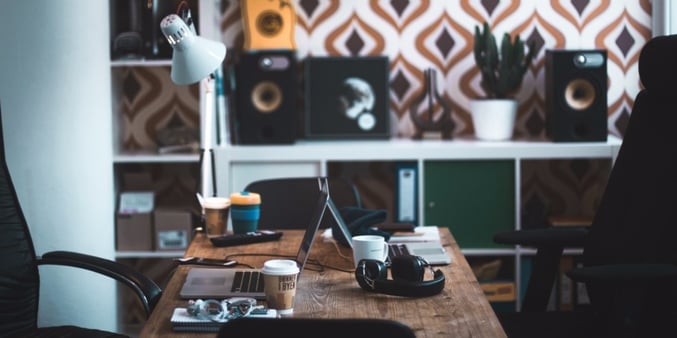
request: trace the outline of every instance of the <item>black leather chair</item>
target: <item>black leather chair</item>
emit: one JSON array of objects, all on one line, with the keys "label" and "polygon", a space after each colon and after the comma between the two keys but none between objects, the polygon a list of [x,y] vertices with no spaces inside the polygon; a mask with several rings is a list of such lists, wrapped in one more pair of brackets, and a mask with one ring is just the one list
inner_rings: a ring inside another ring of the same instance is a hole
[{"label": "black leather chair", "polygon": [[[247,185],[244,190],[259,193],[261,197],[261,211],[259,223],[259,229],[296,229],[305,228],[310,219],[312,211],[319,196],[319,186],[317,177],[298,177],[296,178],[278,178],[258,180]],[[330,197],[338,209],[346,207],[362,207],[358,191],[352,183],[344,179],[330,177],[328,180]],[[331,225],[331,217],[326,213],[320,226],[325,229]]]},{"label": "black leather chair", "polygon": [[[495,242],[537,248],[521,312],[496,313],[510,337],[677,337],[675,322],[677,318],[677,211],[677,150],[674,130],[677,124],[677,36],[654,37],[642,49],[639,60],[639,72],[644,88],[637,96],[619,154],[612,169],[603,197],[590,227],[582,228],[548,228],[495,234]],[[564,247],[583,247],[583,267],[569,271],[567,275],[577,282],[585,283],[590,300],[590,306],[586,309],[565,312],[545,311]]]},{"label": "black leather chair", "polygon": [[75,252],[59,251],[45,253],[40,257],[36,256],[29,229],[14,188],[6,161],[1,120],[0,116],[0,255],[2,263],[0,267],[0,337],[125,337],[115,333],[73,326],[38,327],[37,322],[40,284],[39,265],[61,265],[85,269],[108,276],[130,287],[139,298],[148,316],[162,294],[160,287],[150,279],[125,265],[113,261]]},{"label": "black leather chair", "polygon": [[250,338],[287,337],[301,338],[330,337],[370,338],[375,337],[402,338],[416,338],[414,331],[404,324],[396,321],[381,319],[319,319],[285,318],[274,319],[268,318],[245,318],[228,321],[220,328],[217,337],[246,337]]}]

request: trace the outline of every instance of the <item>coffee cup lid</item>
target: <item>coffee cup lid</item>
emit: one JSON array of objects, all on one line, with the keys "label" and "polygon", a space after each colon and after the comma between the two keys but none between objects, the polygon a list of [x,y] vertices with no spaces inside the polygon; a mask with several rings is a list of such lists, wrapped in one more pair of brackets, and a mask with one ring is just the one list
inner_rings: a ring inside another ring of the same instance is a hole
[{"label": "coffee cup lid", "polygon": [[265,262],[263,267],[261,271],[265,274],[272,275],[283,275],[294,274],[299,272],[299,268],[294,260],[274,259]]},{"label": "coffee cup lid", "polygon": [[231,203],[239,205],[253,205],[261,203],[261,199],[258,193],[246,191],[231,193],[230,195]]},{"label": "coffee cup lid", "polygon": [[223,197],[207,197],[203,199],[202,203],[202,207],[205,208],[223,208],[228,207],[231,203],[230,199]]}]

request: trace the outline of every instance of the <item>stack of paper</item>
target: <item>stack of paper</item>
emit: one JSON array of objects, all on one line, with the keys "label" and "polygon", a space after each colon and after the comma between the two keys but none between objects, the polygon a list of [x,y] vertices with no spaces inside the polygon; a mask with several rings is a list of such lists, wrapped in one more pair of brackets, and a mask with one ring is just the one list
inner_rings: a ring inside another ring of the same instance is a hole
[{"label": "stack of paper", "polygon": [[395,243],[418,242],[439,242],[440,240],[439,230],[437,226],[419,226],[414,228],[414,232],[398,232],[393,234],[390,239],[388,243]]}]

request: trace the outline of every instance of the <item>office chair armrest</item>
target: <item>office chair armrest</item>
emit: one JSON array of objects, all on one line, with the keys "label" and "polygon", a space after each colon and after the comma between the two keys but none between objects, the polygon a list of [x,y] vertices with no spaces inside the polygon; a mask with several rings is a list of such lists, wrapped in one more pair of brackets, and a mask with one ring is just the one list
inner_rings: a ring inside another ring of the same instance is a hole
[{"label": "office chair armrest", "polygon": [[37,258],[37,265],[58,265],[75,267],[103,274],[120,282],[131,288],[136,294],[142,303],[146,312],[147,317],[151,313],[162,294],[161,288],[151,279],[130,267],[120,263],[106,259],[85,254],[65,251],[52,251],[44,254]]},{"label": "office chair armrest", "polygon": [[570,227],[554,227],[511,231],[494,234],[493,241],[500,244],[505,244],[518,245],[541,248],[547,248],[582,247],[585,239],[588,233],[587,227]]},{"label": "office chair armrest", "polygon": [[571,269],[567,274],[572,280],[585,283],[592,282],[599,282],[607,284],[633,284],[649,282],[654,282],[660,280],[677,280],[677,266],[670,264],[612,264],[608,265],[591,266]]},{"label": "office chair armrest", "polygon": [[494,242],[501,244],[519,245],[537,248],[537,253],[532,260],[532,273],[527,284],[527,289],[523,300],[522,311],[531,312],[541,312],[545,311],[555,279],[559,270],[559,265],[563,249],[567,247],[582,247],[588,232],[587,227],[555,227],[520,230],[494,234]]}]

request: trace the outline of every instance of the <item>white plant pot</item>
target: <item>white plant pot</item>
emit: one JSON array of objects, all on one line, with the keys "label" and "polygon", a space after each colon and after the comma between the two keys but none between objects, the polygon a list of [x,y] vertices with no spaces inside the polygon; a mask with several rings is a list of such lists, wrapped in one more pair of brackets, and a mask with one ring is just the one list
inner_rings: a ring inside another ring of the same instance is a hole
[{"label": "white plant pot", "polygon": [[518,104],[517,100],[511,99],[481,99],[479,100],[471,100],[470,105],[471,114],[476,136],[479,140],[494,141],[501,141],[511,139],[513,134]]}]

